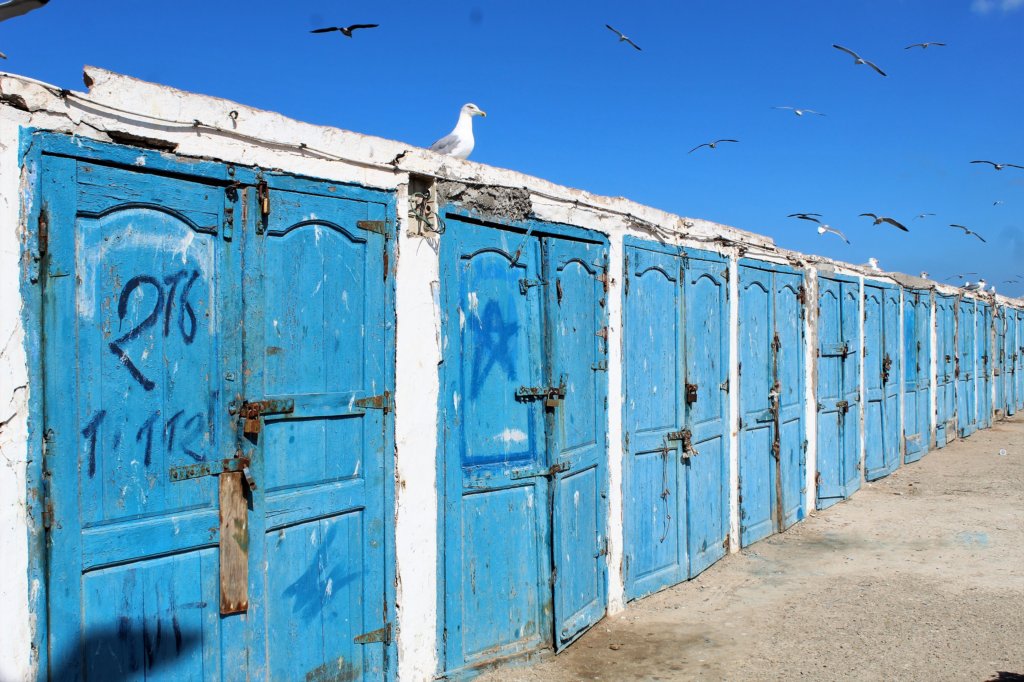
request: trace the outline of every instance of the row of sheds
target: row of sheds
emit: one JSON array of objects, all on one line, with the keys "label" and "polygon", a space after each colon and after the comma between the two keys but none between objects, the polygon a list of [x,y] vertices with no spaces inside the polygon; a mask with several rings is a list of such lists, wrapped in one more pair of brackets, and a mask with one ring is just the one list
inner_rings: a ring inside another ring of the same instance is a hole
[{"label": "row of sheds", "polygon": [[[860,486],[1024,407],[1024,312],[1016,302],[785,252],[762,237],[681,218],[667,231],[603,208],[588,195],[519,176],[526,189],[510,187],[503,172],[469,164],[472,180],[423,156],[414,174],[395,168],[367,174],[370,157],[313,159],[236,131],[227,143],[212,132],[155,129],[91,110],[88,128],[59,119],[60,104],[7,76],[28,107],[3,107],[2,135],[16,137],[20,178],[5,185],[19,222],[17,323],[24,328],[25,367],[3,370],[26,373],[24,486],[29,653],[17,677],[96,679],[137,675],[203,679],[415,679],[470,676],[485,668],[567,646],[611,610],[696,575],[718,560],[853,494]],[[165,90],[96,71],[94,80],[115,83],[123,98],[159,102]],[[175,93],[198,111],[232,105]],[[198,160],[176,146],[198,145],[210,160]],[[235,107],[232,120],[272,116]],[[263,153],[278,163],[245,163]]]}]

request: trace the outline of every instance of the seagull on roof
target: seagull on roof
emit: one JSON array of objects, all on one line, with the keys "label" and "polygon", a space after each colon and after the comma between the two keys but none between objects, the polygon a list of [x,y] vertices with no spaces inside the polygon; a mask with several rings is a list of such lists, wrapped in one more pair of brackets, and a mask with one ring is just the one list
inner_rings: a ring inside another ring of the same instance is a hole
[{"label": "seagull on roof", "polygon": [[926,271],[921,271],[919,276],[923,279],[928,279],[930,274]]},{"label": "seagull on roof", "polygon": [[687,153],[691,153],[703,147],[707,147],[711,149],[716,149],[717,145],[724,142],[737,143],[739,140],[731,139],[719,139],[712,142],[702,144],[695,147]]},{"label": "seagull on roof", "polygon": [[870,269],[877,272],[883,272],[879,265],[877,258],[869,257],[868,262],[861,265]]},{"label": "seagull on roof", "polygon": [[50,0],[9,0],[0,5],[0,21],[2,21],[22,15],[45,6]]},{"label": "seagull on roof", "polygon": [[850,55],[854,58],[856,64],[864,64],[869,66],[882,76],[888,75],[880,69],[877,65],[870,61],[863,59],[860,55],[849,49],[837,44],[832,44],[833,47]]},{"label": "seagull on roof", "polygon": [[794,213],[787,216],[788,217],[811,221],[815,222],[820,224],[822,222],[817,218],[821,217],[821,214],[813,213]]},{"label": "seagull on roof", "polygon": [[1009,167],[1013,168],[1024,169],[1024,166],[1014,164],[1004,163],[998,163],[986,160],[974,160],[969,163],[976,164],[981,163],[988,164],[992,165],[996,171],[1002,170],[1005,167]]},{"label": "seagull on roof", "polygon": [[327,33],[336,31],[341,33],[345,36],[349,38],[353,37],[353,31],[363,29],[377,28],[380,24],[353,24],[345,27],[327,27],[315,29],[309,32],[316,34]]},{"label": "seagull on roof", "polygon": [[978,238],[981,242],[987,242],[981,235],[965,226],[958,224],[950,224],[949,226],[953,228],[957,228],[963,230],[966,236],[972,235]]},{"label": "seagull on roof", "polygon": [[620,42],[626,42],[637,50],[642,52],[641,48],[628,37],[610,25],[606,24],[606,28],[615,33],[618,37]]},{"label": "seagull on roof", "polygon": [[916,219],[923,219],[930,216],[934,216],[937,214],[933,213],[922,213],[918,215],[917,214]]},{"label": "seagull on roof", "polygon": [[926,42],[917,43],[910,45],[903,49],[911,49],[915,47],[919,47],[923,49],[926,49],[931,46],[946,46],[946,44],[939,42],[930,41]]},{"label": "seagull on roof", "polygon": [[909,229],[902,224],[892,218],[881,216],[871,213],[863,213],[859,216],[870,217],[874,220],[873,225],[877,225],[883,223],[883,222],[888,223],[896,227],[905,232],[909,232]]},{"label": "seagull on roof", "polygon": [[849,245],[850,243],[846,236],[842,232],[837,229],[833,228],[826,224],[822,224],[817,227],[817,231],[819,235],[823,235],[826,233],[831,233],[836,235]]},{"label": "seagull on roof", "polygon": [[789,106],[776,106],[772,109],[787,110],[793,111],[796,116],[802,116],[806,113],[807,114],[813,114],[821,116],[826,116],[823,113],[808,109],[797,108]]},{"label": "seagull on roof", "polygon": [[976,291],[980,290],[983,291],[986,283],[984,279],[980,279],[978,282],[974,283],[969,282],[965,282],[962,288],[969,291]]},{"label": "seagull on roof", "polygon": [[486,117],[486,113],[472,103],[467,103],[461,108],[459,117],[456,125],[450,134],[438,140],[428,148],[432,151],[462,159],[466,159],[473,150],[475,143],[472,124],[472,119],[477,116]]}]

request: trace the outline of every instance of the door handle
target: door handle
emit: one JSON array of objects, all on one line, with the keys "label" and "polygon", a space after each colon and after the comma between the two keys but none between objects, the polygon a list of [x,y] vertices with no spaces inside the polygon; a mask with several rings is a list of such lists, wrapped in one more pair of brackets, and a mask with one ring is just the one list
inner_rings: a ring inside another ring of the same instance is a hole
[{"label": "door handle", "polygon": [[530,469],[523,469],[510,472],[509,478],[517,480],[539,477],[551,478],[560,473],[568,472],[572,466],[567,462],[558,462],[549,467],[548,469],[539,471]]}]

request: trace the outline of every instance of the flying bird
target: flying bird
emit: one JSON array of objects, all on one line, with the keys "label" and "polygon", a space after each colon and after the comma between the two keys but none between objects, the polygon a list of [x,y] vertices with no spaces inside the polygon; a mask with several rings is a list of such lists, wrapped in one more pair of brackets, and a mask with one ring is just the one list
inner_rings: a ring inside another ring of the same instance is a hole
[{"label": "flying bird", "polygon": [[923,49],[926,49],[931,46],[946,46],[946,43],[936,42],[922,42],[920,43],[915,43],[904,48],[907,49],[911,49],[915,47],[919,47]]},{"label": "flying bird", "polygon": [[724,142],[737,143],[739,140],[731,139],[720,139],[713,142],[707,143],[702,144],[695,147],[688,152],[688,154],[693,152],[703,147],[707,147],[711,149],[716,149],[717,145]]},{"label": "flying bird", "polygon": [[839,237],[848,244],[851,244],[844,234],[839,230],[823,224],[818,226],[817,231],[819,235],[823,235],[826,233],[833,233]]},{"label": "flying bird", "polygon": [[953,275],[944,279],[943,281],[950,281],[953,279],[964,279],[966,275],[976,275],[979,273],[973,272],[962,273]]},{"label": "flying bird", "polygon": [[10,0],[0,5],[0,21],[2,21],[22,15],[45,6],[50,0]]},{"label": "flying bird", "polygon": [[626,42],[637,50],[642,51],[640,47],[630,39],[630,38],[611,26],[606,23],[606,27],[617,35],[619,39],[619,42]]},{"label": "flying bird", "polygon": [[821,217],[821,214],[813,213],[794,213],[787,216],[788,217],[806,220],[815,222],[820,224],[822,222],[817,218]]},{"label": "flying bird", "polygon": [[486,113],[478,108],[475,104],[467,103],[461,108],[459,117],[456,125],[450,134],[438,140],[428,148],[432,151],[462,159],[466,159],[473,150],[475,143],[472,124],[473,117],[477,116],[486,117]]},{"label": "flying bird", "polygon": [[1009,167],[1021,169],[1024,169],[1024,166],[1014,164],[1004,163],[996,163],[991,161],[985,160],[976,160],[969,162],[973,164],[983,163],[992,165],[996,171],[1002,170],[1005,167]]},{"label": "flying bird", "polygon": [[837,44],[832,44],[833,47],[850,55],[854,58],[856,64],[865,64],[869,66],[882,76],[888,75],[880,69],[877,65],[861,57],[853,51]]},{"label": "flying bird", "polygon": [[1004,203],[1002,200],[995,200],[992,205],[995,206],[996,206],[1000,205]]},{"label": "flying bird", "polygon": [[934,216],[937,214],[933,213],[923,213],[916,216],[917,219],[923,219],[930,216]]},{"label": "flying bird", "polygon": [[883,222],[888,223],[896,227],[905,232],[909,232],[909,229],[902,224],[892,218],[881,216],[871,213],[863,213],[859,216],[870,217],[874,220],[873,225],[877,225],[883,223]]},{"label": "flying bird", "polygon": [[825,114],[812,110],[808,109],[804,109],[787,106],[775,106],[774,109],[784,110],[788,110],[793,111],[795,115],[802,116],[806,113],[807,114],[813,114],[821,116],[825,116]]},{"label": "flying bird", "polygon": [[1003,280],[1003,284],[1004,283],[1014,284],[1019,283],[1019,280],[1015,279],[1011,280]]},{"label": "flying bird", "polygon": [[972,235],[976,237],[981,241],[986,243],[986,241],[981,235],[965,226],[958,224],[950,224],[950,227],[956,228],[960,229],[964,231],[965,235]]},{"label": "flying bird", "polygon": [[309,32],[316,34],[334,32],[336,31],[341,33],[345,36],[351,38],[354,30],[377,28],[380,24],[353,24],[345,27],[326,27],[313,30]]}]

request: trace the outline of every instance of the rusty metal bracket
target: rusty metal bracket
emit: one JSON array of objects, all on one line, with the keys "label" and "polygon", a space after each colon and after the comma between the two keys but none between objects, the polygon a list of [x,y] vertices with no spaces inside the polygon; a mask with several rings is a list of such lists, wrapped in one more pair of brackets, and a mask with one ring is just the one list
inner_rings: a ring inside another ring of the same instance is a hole
[{"label": "rusty metal bracket", "polygon": [[394,409],[392,397],[390,391],[384,391],[382,394],[365,398],[357,399],[353,402],[354,406],[364,409],[377,409],[382,410],[386,415]]},{"label": "rusty metal bracket", "polygon": [[[169,477],[172,482],[176,482],[208,476],[215,476],[225,473],[245,473],[251,463],[249,457],[234,457],[217,461],[203,462],[169,468]],[[255,488],[254,482],[250,480],[250,487]],[[246,478],[251,480],[251,474]]]},{"label": "rusty metal bracket", "polygon": [[355,637],[353,640],[354,643],[362,645],[374,643],[383,643],[386,647],[390,645],[392,638],[392,631],[391,624],[389,623],[383,627]]},{"label": "rusty metal bracket", "polygon": [[382,235],[387,239],[388,236],[386,228],[386,221],[368,220],[360,220],[355,223],[358,229]]},{"label": "rusty metal bracket", "polygon": [[262,427],[261,417],[270,414],[288,414],[294,412],[294,399],[280,399],[279,400],[245,401],[240,404],[236,401],[229,403],[229,414],[237,414],[244,420],[243,433],[248,436],[258,436]]}]

